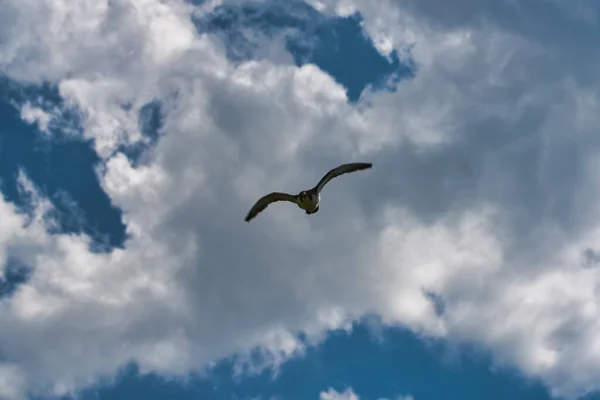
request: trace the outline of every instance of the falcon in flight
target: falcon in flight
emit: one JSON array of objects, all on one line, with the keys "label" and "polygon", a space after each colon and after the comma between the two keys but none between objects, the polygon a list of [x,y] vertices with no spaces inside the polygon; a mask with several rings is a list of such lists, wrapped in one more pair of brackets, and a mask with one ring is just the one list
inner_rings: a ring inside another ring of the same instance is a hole
[{"label": "falcon in flight", "polygon": [[372,163],[347,163],[339,166],[329,171],[319,182],[316,186],[309,190],[304,190],[296,195],[292,195],[287,193],[277,192],[273,192],[264,196],[257,201],[247,214],[245,221],[248,222],[267,207],[270,203],[281,201],[288,201],[296,204],[308,214],[315,214],[319,209],[320,193],[324,186],[332,179],[340,175],[360,170],[368,169],[372,167]]}]

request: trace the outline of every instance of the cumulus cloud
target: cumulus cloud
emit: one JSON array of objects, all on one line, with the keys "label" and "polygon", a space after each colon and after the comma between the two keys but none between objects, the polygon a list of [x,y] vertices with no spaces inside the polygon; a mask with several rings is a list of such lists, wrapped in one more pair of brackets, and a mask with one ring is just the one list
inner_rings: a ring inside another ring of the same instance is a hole
[{"label": "cumulus cloud", "polygon": [[[365,17],[365,27],[385,51],[395,48],[414,58],[418,69],[413,80],[403,81],[395,93],[370,93],[357,105],[348,104],[344,89],[314,65],[299,67],[266,60],[230,64],[213,38],[197,34],[190,18],[197,9],[184,1],[124,0],[109,2],[1,0],[0,70],[12,79],[34,83],[55,82],[66,104],[81,111],[84,137],[91,138],[104,161],[97,171],[113,203],[122,209],[130,238],[124,248],[101,254],[89,252],[90,239],[83,235],[48,235],[47,205],[32,186],[35,214],[29,219],[11,204],[0,200],[0,258],[17,257],[32,268],[31,278],[12,295],[0,299],[0,395],[15,399],[27,392],[63,394],[84,387],[133,360],[144,371],[182,375],[219,358],[259,347],[266,361],[258,369],[302,354],[303,347],[294,334],[304,330],[313,341],[367,312],[379,313],[385,323],[452,340],[475,340],[490,347],[498,361],[516,365],[529,375],[540,377],[558,394],[573,396],[600,387],[599,308],[600,268],[581,268],[587,249],[598,249],[597,113],[598,87],[587,78],[597,64],[595,53],[552,42],[545,27],[514,26],[488,2],[469,3],[465,15],[439,11],[442,2],[319,1],[322,10],[343,13],[358,9]],[[326,170],[344,161],[374,161],[373,170],[338,178],[324,190],[320,213],[310,217],[289,204],[274,204],[249,225],[242,222],[246,211],[261,194],[275,190],[295,192],[313,185]],[[134,165],[118,148],[144,140],[136,121],[141,107],[158,99],[165,117],[160,139],[143,164]],[[434,293],[444,302],[444,313],[437,312],[427,293]],[[580,24],[577,14],[560,20],[566,27]],[[558,63],[563,54],[579,58]],[[548,17],[561,18],[549,6]],[[519,14],[534,18],[526,7]],[[566,44],[576,40],[565,33]]]}]

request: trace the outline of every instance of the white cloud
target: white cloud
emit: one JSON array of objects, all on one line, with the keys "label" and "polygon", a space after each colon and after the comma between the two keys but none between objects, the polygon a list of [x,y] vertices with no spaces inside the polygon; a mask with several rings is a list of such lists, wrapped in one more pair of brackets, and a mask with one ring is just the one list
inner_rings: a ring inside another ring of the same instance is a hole
[{"label": "white cloud", "polygon": [[[17,398],[23,391],[64,393],[88,385],[133,360],[145,371],[180,375],[227,355],[261,346],[266,363],[278,364],[303,352],[303,346],[292,335],[301,329],[318,341],[328,329],[347,326],[349,320],[366,312],[378,312],[386,323],[453,340],[477,340],[489,346],[499,361],[511,363],[542,379],[559,394],[571,395],[598,388],[600,365],[598,338],[600,268],[580,268],[582,252],[598,244],[596,109],[599,87],[584,84],[587,71],[576,63],[556,63],[561,45],[546,46],[543,35],[498,23],[473,24],[410,2],[328,2],[334,11],[355,7],[364,13],[366,30],[396,46],[414,43],[417,77],[402,83],[397,93],[366,94],[363,104],[348,105],[342,88],[315,66],[294,67],[264,60],[231,65],[209,37],[197,35],[189,19],[190,5],[182,1],[124,0],[108,3],[0,0],[0,8],[18,16],[0,23],[0,69],[15,79],[37,82],[47,79],[58,84],[62,97],[82,111],[86,137],[94,138],[97,151],[107,161],[97,171],[112,202],[122,208],[131,238],[124,249],[107,254],[89,253],[87,236],[47,235],[44,200],[38,199],[38,215],[31,223],[8,202],[0,201],[0,257],[18,256],[34,268],[31,280],[11,297],[0,299],[0,346],[7,361],[0,361],[0,395]],[[374,169],[339,178],[324,190],[321,211],[310,218],[291,205],[275,204],[248,225],[242,218],[259,195],[272,190],[296,191],[311,186],[329,167],[351,160],[375,161]],[[160,99],[166,113],[163,136],[146,164],[134,168],[123,154],[113,154],[120,144],[143,139],[136,124],[138,109],[152,99]],[[445,312],[438,316],[424,291],[434,292],[444,300]],[[249,365],[243,358],[239,368],[252,371],[267,364]]]},{"label": "white cloud", "polygon": [[[320,400],[359,400],[360,398],[353,390],[352,388],[346,388],[343,392],[339,392],[332,388],[327,388],[329,390],[320,392],[319,397]],[[414,400],[412,396],[399,396],[393,399],[397,400]],[[377,400],[390,400],[385,398],[380,398]]]},{"label": "white cloud", "polygon": [[41,131],[47,133],[48,131],[48,126],[53,117],[53,115],[47,112],[41,108],[33,106],[30,102],[27,102],[22,106],[20,115],[22,119],[30,123],[36,123]]},{"label": "white cloud", "polygon": [[327,391],[321,392],[319,396],[320,400],[359,400],[359,397],[355,394],[351,388],[349,388],[342,392],[338,392],[331,388],[330,387]]}]

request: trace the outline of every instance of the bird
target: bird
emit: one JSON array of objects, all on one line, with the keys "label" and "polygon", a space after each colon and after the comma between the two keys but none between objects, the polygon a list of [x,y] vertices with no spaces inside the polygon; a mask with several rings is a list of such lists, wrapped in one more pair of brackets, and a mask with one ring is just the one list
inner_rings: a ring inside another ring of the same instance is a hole
[{"label": "bird", "polygon": [[343,164],[327,172],[321,179],[316,186],[311,189],[301,191],[295,195],[282,192],[272,192],[260,198],[252,207],[245,218],[245,222],[249,222],[273,202],[286,201],[297,204],[299,208],[303,209],[308,215],[313,214],[319,211],[320,199],[320,194],[325,185],[334,178],[340,175],[360,170],[372,168],[372,163],[360,162]]}]

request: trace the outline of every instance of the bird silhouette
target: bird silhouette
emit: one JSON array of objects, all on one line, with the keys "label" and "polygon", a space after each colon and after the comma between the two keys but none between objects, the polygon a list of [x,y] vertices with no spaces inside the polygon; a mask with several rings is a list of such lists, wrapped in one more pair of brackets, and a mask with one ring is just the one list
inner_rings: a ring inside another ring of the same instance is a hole
[{"label": "bird silhouette", "polygon": [[249,222],[259,213],[268,207],[268,205],[274,202],[285,201],[291,202],[296,204],[308,214],[313,214],[319,211],[320,193],[325,185],[334,178],[340,175],[360,170],[372,168],[372,163],[356,162],[358,163],[351,163],[343,164],[331,170],[324,175],[315,187],[309,190],[304,190],[295,195],[282,192],[272,192],[262,197],[255,203],[246,216],[245,221]]}]

